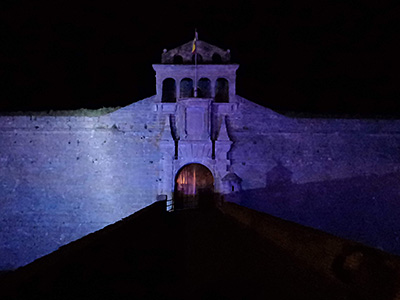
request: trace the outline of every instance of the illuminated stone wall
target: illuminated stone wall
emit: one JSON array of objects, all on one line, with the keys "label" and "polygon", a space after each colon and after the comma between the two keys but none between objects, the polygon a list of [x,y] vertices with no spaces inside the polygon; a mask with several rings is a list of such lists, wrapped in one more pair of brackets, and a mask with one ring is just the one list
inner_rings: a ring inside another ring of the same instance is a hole
[{"label": "illuminated stone wall", "polygon": [[[176,115],[175,104],[160,105],[162,95],[156,95],[100,117],[24,116],[0,116],[0,261],[0,269],[14,268],[25,264],[87,234],[100,229],[154,202],[158,194],[172,194],[175,174],[185,163],[203,163],[216,174],[216,187],[220,192],[221,180],[229,171],[240,177],[243,190],[261,189],[280,180],[287,180],[295,184],[341,179],[373,174],[380,175],[397,172],[400,165],[400,121],[388,120],[310,119],[286,117],[251,102],[238,96],[229,103],[218,104],[210,110],[213,119],[226,121],[225,134],[223,142],[227,145],[233,144],[227,155],[224,147],[220,154],[217,146],[215,163],[208,152],[197,151],[182,139],[180,152],[187,156],[174,160],[175,144],[165,125],[168,115]],[[208,145],[212,142],[206,137],[200,142]],[[199,158],[199,152],[209,156]]]},{"label": "illuminated stone wall", "polygon": [[228,116],[230,137],[234,142],[230,155],[235,173],[243,179],[242,185],[244,190],[267,187],[268,183],[268,177],[278,165],[289,174],[293,183],[305,183],[372,175],[382,175],[400,171],[400,120],[348,119],[322,119],[290,118],[279,114],[238,96],[239,109]]},{"label": "illuminated stone wall", "polygon": [[224,200],[229,201],[288,220],[369,245],[400,256],[400,226],[398,221],[400,197],[400,187],[398,183],[400,176],[400,120],[348,119],[323,119],[289,118],[238,97],[239,109],[229,116],[231,137],[234,142],[230,155],[233,171],[242,178],[242,192],[228,194]]},{"label": "illuminated stone wall", "polygon": [[60,246],[117,221],[150,204],[156,199],[160,153],[157,148],[157,138],[160,132],[157,115],[153,112],[153,99],[150,98],[101,117],[76,117],[28,116],[0,117],[0,211],[0,270],[23,265],[43,255],[55,250]]},{"label": "illuminated stone wall", "polygon": [[[214,191],[221,193],[238,191],[247,195],[257,191],[254,201],[262,204],[247,203],[249,207],[266,207],[265,202],[272,200],[265,196],[264,189],[283,184],[302,185],[303,199],[309,199],[307,183],[315,183],[374,175],[381,176],[398,172],[400,165],[400,120],[369,120],[288,118],[236,95],[236,71],[240,65],[230,63],[230,52],[198,40],[198,57],[202,59],[197,67],[192,65],[191,41],[179,47],[162,53],[161,64],[152,65],[156,75],[156,95],[98,117],[49,115],[25,116],[0,116],[0,270],[22,266],[70,242],[123,218],[156,201],[158,195],[166,195],[169,201],[173,194],[176,174],[186,165],[196,163],[206,166],[214,176]],[[285,215],[278,205],[271,212],[297,221],[300,210]],[[196,76],[199,81],[199,98],[194,97],[195,85]]]}]

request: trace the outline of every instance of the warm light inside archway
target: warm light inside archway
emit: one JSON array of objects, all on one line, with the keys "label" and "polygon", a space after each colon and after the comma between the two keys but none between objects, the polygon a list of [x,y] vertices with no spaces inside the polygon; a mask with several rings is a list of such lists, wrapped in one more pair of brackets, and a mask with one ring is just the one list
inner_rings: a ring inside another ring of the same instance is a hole
[{"label": "warm light inside archway", "polygon": [[210,170],[201,164],[190,164],[183,167],[178,173],[176,177],[174,199],[176,209],[196,208],[207,202],[212,201],[212,198],[214,190],[214,179]]}]

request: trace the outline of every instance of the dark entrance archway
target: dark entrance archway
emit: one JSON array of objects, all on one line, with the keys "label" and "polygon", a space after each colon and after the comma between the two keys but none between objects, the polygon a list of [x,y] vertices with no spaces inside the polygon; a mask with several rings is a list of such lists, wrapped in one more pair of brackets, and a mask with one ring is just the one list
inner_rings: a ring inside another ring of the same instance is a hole
[{"label": "dark entrance archway", "polygon": [[208,168],[200,164],[194,163],[182,167],[177,174],[175,179],[174,202],[174,209],[185,209],[204,208],[208,208],[212,206],[214,202],[213,200],[214,190],[214,178],[211,172]]}]

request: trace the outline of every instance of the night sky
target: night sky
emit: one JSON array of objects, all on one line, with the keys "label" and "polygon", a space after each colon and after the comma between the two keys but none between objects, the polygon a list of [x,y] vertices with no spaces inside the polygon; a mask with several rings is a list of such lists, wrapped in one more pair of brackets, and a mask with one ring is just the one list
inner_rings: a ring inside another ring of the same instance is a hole
[{"label": "night sky", "polygon": [[0,8],[0,111],[20,111],[94,108],[124,106],[155,94],[155,74],[151,65],[160,62],[162,50],[176,47],[193,39],[194,27],[198,29],[199,39],[231,51],[233,62],[240,64],[237,81],[237,93],[250,100],[279,111],[299,111],[317,114],[386,115],[400,116],[399,33],[400,5],[399,1],[293,1],[278,0],[266,1],[260,6],[260,1],[198,1],[164,2],[145,1],[139,5],[137,1],[63,1],[1,0]]}]

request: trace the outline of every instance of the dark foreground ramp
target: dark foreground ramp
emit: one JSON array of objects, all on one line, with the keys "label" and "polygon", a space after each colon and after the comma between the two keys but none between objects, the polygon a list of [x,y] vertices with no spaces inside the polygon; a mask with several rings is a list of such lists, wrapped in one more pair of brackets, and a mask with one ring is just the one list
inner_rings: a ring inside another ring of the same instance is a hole
[{"label": "dark foreground ramp", "polygon": [[158,202],[131,216],[117,223],[68,245],[45,257],[0,279],[0,299],[310,299],[362,299],[352,293],[346,286],[314,272],[255,232],[215,209],[204,211],[193,210],[171,213],[165,212],[165,202]]}]

